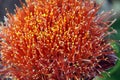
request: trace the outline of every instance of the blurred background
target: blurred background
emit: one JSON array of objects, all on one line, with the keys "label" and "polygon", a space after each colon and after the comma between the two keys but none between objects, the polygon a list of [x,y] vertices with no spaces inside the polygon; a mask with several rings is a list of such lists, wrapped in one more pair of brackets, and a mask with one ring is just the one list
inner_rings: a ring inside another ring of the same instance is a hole
[{"label": "blurred background", "polygon": [[115,40],[114,42],[111,42],[111,44],[116,51],[117,54],[116,54],[118,58],[118,62],[117,60],[116,65],[106,72],[103,73],[103,77],[102,75],[101,78],[98,78],[98,77],[94,80],[120,80],[120,41],[119,43],[120,39],[120,0],[97,0],[98,3],[104,2],[100,11],[101,12],[102,11],[106,11],[104,12],[112,10],[112,8],[115,13],[116,14],[112,17],[118,19],[116,21],[111,27],[117,31],[117,33],[115,34],[113,34],[109,37]]},{"label": "blurred background", "polygon": [[0,0],[0,21],[4,21],[4,17],[7,11],[11,13],[14,13],[15,8],[16,4],[18,7],[21,7],[20,3],[22,2],[25,3],[25,0]]},{"label": "blurred background", "polygon": [[[111,27],[117,31],[117,34],[113,34],[110,36],[109,37],[115,40],[112,42],[111,43],[111,44],[116,51],[117,54],[116,54],[118,58],[120,58],[120,49],[119,45],[120,47],[120,41],[119,43],[120,37],[120,0],[97,0],[97,3],[101,3],[104,2],[99,12],[99,13],[103,11],[110,11],[112,8],[116,14],[112,17],[117,19],[117,20]],[[0,0],[0,22],[4,22],[4,17],[7,11],[10,13],[14,14],[15,6],[16,4],[19,8],[20,6],[21,8],[20,1],[24,3],[25,3],[25,0]],[[95,78],[94,80],[120,80],[120,60],[119,60],[116,62],[116,66],[115,66],[106,72],[103,73],[103,76]],[[9,78],[5,78],[7,79],[3,79],[6,80],[12,80]],[[0,80],[1,80],[1,76],[2,77],[5,75],[1,75],[0,78]],[[1,69],[1,65],[0,67]]]}]

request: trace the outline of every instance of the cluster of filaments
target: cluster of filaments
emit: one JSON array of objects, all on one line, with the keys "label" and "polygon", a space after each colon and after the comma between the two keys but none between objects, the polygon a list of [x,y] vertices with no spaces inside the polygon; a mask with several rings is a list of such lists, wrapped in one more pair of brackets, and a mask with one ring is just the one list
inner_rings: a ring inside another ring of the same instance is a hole
[{"label": "cluster of filaments", "polygon": [[108,59],[104,56],[106,55],[114,53],[113,52],[110,45],[106,39],[105,39],[108,29],[108,27],[107,22],[103,22],[103,19],[107,17],[107,15],[103,13],[104,14],[97,15],[97,12],[99,8],[93,1],[89,0],[84,1],[82,0],[35,0],[33,1],[31,0],[27,2],[27,6],[23,6],[22,10],[17,8],[16,13],[17,14],[13,15],[9,14],[8,17],[9,18],[7,27],[4,27],[1,32],[1,36],[3,41],[1,43],[1,53],[2,57],[3,65],[6,66],[3,70],[5,72],[14,76],[20,80],[75,80],[90,80],[104,70],[101,64],[99,63],[103,60],[107,61]]}]

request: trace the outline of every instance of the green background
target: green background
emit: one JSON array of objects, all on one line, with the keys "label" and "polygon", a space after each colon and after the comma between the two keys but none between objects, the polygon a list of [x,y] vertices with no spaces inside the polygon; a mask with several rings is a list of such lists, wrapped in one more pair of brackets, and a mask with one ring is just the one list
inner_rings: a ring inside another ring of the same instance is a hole
[{"label": "green background", "polygon": [[120,18],[117,19],[117,20],[111,27],[117,31],[117,33],[115,34],[113,34],[109,37],[115,40],[112,42],[111,43],[112,47],[115,49],[117,57],[118,57],[118,62],[117,60],[116,65],[106,72],[101,75],[103,76],[95,78],[94,80],[120,80],[120,40],[119,42],[120,38]]}]

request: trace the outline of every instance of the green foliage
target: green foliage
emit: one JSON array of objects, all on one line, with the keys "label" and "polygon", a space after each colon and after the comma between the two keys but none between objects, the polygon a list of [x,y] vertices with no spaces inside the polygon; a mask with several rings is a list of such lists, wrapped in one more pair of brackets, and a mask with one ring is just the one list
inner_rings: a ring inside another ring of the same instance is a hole
[{"label": "green foliage", "polygon": [[117,34],[113,34],[109,37],[111,38],[115,40],[116,41],[111,41],[111,44],[116,53],[117,57],[118,57],[118,61],[117,61],[115,66],[106,72],[103,72],[102,77],[97,78],[94,80],[120,80],[120,42],[119,44],[120,36],[120,19],[118,19],[112,26],[113,29],[117,30]]}]

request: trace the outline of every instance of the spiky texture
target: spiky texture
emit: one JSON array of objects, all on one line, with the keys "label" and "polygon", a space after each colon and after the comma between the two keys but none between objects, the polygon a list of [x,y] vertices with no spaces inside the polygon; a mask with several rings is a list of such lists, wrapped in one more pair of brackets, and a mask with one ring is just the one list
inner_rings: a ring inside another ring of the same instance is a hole
[{"label": "spiky texture", "polygon": [[95,3],[94,1],[90,0],[34,0],[28,0],[27,2],[27,6],[23,5],[22,9],[17,8],[16,10],[16,14],[14,15],[9,14],[7,24],[1,30],[0,36],[2,40],[1,45],[1,50],[2,62],[5,67],[4,67],[2,72],[11,75],[19,80],[90,80],[96,76],[100,75],[102,71],[103,71],[109,68],[114,64],[115,60],[115,59],[110,57],[109,55],[114,55],[114,51],[113,51],[111,46],[106,37],[109,33],[109,21],[104,21],[105,19],[109,17],[111,13],[110,12],[97,15],[100,6]]}]

